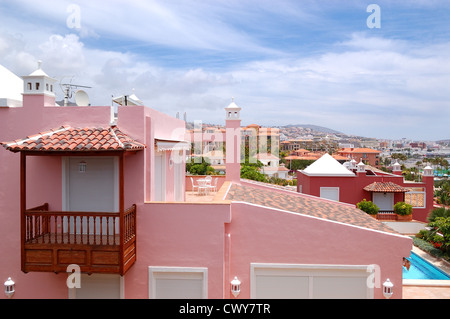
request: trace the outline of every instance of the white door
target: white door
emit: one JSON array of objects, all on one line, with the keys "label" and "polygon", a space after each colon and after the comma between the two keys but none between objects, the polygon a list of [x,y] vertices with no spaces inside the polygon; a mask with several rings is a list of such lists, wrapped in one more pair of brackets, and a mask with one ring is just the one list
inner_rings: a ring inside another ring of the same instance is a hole
[{"label": "white door", "polygon": [[173,156],[174,178],[174,200],[177,201],[183,201],[184,183],[183,184],[184,175],[182,158],[183,154],[183,151],[176,151],[176,150],[172,152]]},{"label": "white door", "polygon": [[[64,162],[63,185],[63,207],[66,211],[83,212],[118,212],[118,167],[117,158],[113,157],[67,157]],[[87,229],[86,220],[83,221],[83,227],[80,227],[80,220],[77,218],[77,232],[83,228],[83,232]],[[94,220],[91,218],[89,230],[92,234]],[[70,230],[74,229],[73,224],[73,220],[70,220],[71,225]],[[67,224],[64,224],[64,231],[67,231]],[[102,223],[106,225],[107,221],[103,218]],[[114,227],[110,222],[110,232]]]},{"label": "white door", "polygon": [[155,163],[154,176],[155,174],[154,183],[154,200],[157,201],[165,201],[165,188],[166,182],[165,184],[166,176],[166,167],[165,163],[166,153],[164,152],[157,152],[155,155]]},{"label": "white door", "polygon": [[337,266],[329,265],[301,265],[267,264],[251,264],[251,298],[264,299],[367,299],[373,298],[373,288],[369,288],[368,281],[369,273],[366,266],[341,265]]},{"label": "white door", "polygon": [[339,187],[321,187],[320,190],[320,197],[323,198],[329,199],[335,201],[339,201]]},{"label": "white door", "polygon": [[114,157],[70,157],[68,160],[68,166],[66,169],[66,192],[66,211],[73,211],[113,212],[118,209],[117,192],[118,194],[118,183],[116,169],[116,161]]},{"label": "white door", "polygon": [[377,205],[378,206],[380,211],[393,211],[394,201],[394,193],[373,193],[373,203]]},{"label": "white door", "polygon": [[207,298],[207,268],[177,267],[149,267],[149,298],[154,299],[203,299]]}]

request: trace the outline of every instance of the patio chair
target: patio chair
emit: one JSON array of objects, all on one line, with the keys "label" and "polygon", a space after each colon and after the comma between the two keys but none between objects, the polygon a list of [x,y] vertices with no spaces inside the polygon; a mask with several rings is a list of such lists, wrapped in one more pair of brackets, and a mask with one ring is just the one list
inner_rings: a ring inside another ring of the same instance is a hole
[{"label": "patio chair", "polygon": [[208,188],[214,192],[217,192],[217,188],[218,178],[215,178],[214,181],[214,183],[211,183],[209,186],[208,184]]},{"label": "patio chair", "polygon": [[194,191],[197,187],[197,191],[199,186],[194,184],[194,181],[192,177],[190,177],[192,185],[192,190],[191,190],[193,194],[194,192]]},{"label": "patio chair", "polygon": [[198,195],[207,195],[209,191],[209,184],[208,184],[206,179],[199,179],[198,182]]}]

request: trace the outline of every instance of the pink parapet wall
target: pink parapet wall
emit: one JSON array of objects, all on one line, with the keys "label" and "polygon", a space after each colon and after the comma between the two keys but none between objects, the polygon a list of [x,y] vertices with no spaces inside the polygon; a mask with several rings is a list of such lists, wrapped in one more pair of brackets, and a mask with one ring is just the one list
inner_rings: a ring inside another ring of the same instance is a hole
[{"label": "pink parapet wall", "polygon": [[[383,298],[381,285],[388,277],[396,288],[392,298],[402,298],[402,264],[404,256],[409,256],[413,241],[407,237],[364,229],[344,224],[319,219],[280,210],[244,203],[231,203],[233,222],[226,227],[231,239],[230,281],[236,276],[241,280],[241,292],[238,298],[251,298],[250,291],[251,281],[249,265],[254,262],[263,263],[282,263],[306,265],[310,264],[361,265],[379,265],[379,285],[374,290],[374,299]],[[318,239],[310,240],[305,246],[305,238]]]},{"label": "pink parapet wall", "polygon": [[189,203],[148,203],[138,206],[139,216],[137,244],[139,251],[139,256],[134,266],[130,269],[125,278],[125,298],[149,298],[148,276],[148,266],[183,267],[206,267],[208,271],[208,298],[215,299],[224,298],[224,294],[228,287],[224,287],[224,275],[227,271],[225,238],[226,238],[224,225],[231,222],[229,204],[214,204],[202,203],[201,205]]}]

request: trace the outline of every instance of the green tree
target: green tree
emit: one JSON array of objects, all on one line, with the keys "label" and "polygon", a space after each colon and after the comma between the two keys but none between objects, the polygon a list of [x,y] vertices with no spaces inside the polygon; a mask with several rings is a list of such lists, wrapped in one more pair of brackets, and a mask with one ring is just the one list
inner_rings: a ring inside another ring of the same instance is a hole
[{"label": "green tree", "polygon": [[291,160],[288,168],[291,170],[295,171],[298,170],[303,170],[314,162],[314,160]]},{"label": "green tree", "polygon": [[407,156],[405,154],[399,153],[393,153],[392,155],[391,153],[391,158],[394,159],[403,160],[407,160]]},{"label": "green tree", "polygon": [[214,175],[216,172],[213,167],[211,167],[210,163],[202,157],[202,162],[200,163],[195,163],[193,159],[190,162],[186,163],[186,171],[194,175]]},{"label": "green tree", "polygon": [[266,182],[267,181],[266,176],[259,171],[259,169],[256,164],[241,164],[241,170],[240,174],[241,178],[253,180],[262,182]]},{"label": "green tree", "polygon": [[432,210],[427,217],[428,222],[434,222],[437,217],[443,217],[445,218],[450,217],[450,209],[448,209],[444,207],[440,207]]},{"label": "green tree", "polygon": [[444,207],[450,205],[450,181],[448,180],[444,181],[443,181],[438,184],[436,184],[437,188],[435,192],[435,195],[439,200]]},{"label": "green tree", "polygon": [[437,236],[442,235],[443,241],[444,250],[448,252],[450,251],[450,217],[437,217],[434,222],[429,223],[429,226],[433,228],[432,232],[437,235],[438,233],[441,234]]}]

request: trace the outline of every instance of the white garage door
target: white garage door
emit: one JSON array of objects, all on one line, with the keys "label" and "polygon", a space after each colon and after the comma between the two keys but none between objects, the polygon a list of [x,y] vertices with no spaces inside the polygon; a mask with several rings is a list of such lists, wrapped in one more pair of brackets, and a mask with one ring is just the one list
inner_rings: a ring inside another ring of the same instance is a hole
[{"label": "white garage door", "polygon": [[122,297],[121,288],[121,276],[112,274],[93,274],[89,275],[85,274],[81,274],[80,281],[80,288],[73,288],[69,289],[69,298],[84,299],[119,299]]},{"label": "white garage door", "polygon": [[149,267],[149,298],[154,299],[200,299],[207,298],[207,268],[198,268],[158,267]]},{"label": "white garage door", "polygon": [[251,298],[264,299],[345,299],[360,299],[373,298],[373,289],[368,287],[368,278],[370,274],[367,266],[341,265],[303,265],[281,264],[251,264]]}]

